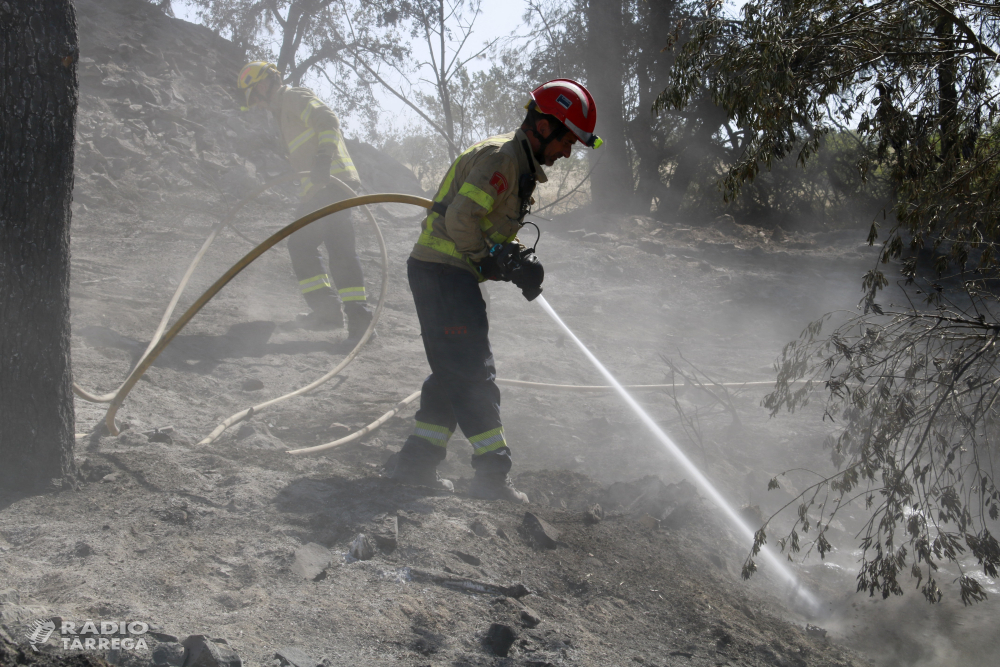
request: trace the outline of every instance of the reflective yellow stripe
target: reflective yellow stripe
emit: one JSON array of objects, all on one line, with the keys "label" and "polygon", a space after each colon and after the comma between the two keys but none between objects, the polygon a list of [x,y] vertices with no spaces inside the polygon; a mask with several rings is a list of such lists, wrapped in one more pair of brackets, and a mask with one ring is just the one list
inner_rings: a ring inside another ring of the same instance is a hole
[{"label": "reflective yellow stripe", "polygon": [[463,255],[457,251],[455,244],[449,240],[433,236],[429,230],[424,230],[418,239],[418,244],[425,246],[442,253],[459,259],[463,259]]},{"label": "reflective yellow stripe", "polygon": [[314,99],[309,102],[306,107],[300,115],[300,118],[303,124],[308,125],[308,121],[310,117],[313,110],[320,107],[321,103],[317,100]]},{"label": "reflective yellow stripe", "polygon": [[468,438],[470,443],[474,448],[473,456],[484,454],[507,446],[504,435],[502,426]]},{"label": "reflective yellow stripe", "polygon": [[338,173],[348,173],[354,176],[354,180],[360,181],[360,178],[352,160],[351,159],[345,143],[341,134],[337,131],[336,136],[336,142],[338,155],[331,165],[331,175],[335,175]]},{"label": "reflective yellow stripe", "polygon": [[479,188],[465,181],[457,194],[467,197],[481,206],[487,209],[487,213],[493,210],[494,198]]},{"label": "reflective yellow stripe", "polygon": [[[472,146],[464,152],[454,161],[444,179],[434,199],[435,202],[441,202],[447,195],[455,176],[458,164],[460,160],[486,141],[485,140]],[[428,215],[425,226],[428,233],[432,230],[433,221],[440,216],[433,212]],[[461,254],[452,256],[461,257]],[[454,251],[454,246],[452,243],[452,248]],[[422,245],[429,245],[425,243]]]},{"label": "reflective yellow stripe", "polygon": [[343,302],[354,301],[366,301],[365,287],[351,287],[340,289],[337,291]]},{"label": "reflective yellow stripe", "polygon": [[331,287],[329,276],[326,274],[321,274],[305,280],[299,281],[300,288],[302,295],[319,289]]},{"label": "reflective yellow stripe", "polygon": [[331,164],[331,174],[348,171],[356,171],[353,162],[350,158],[340,158],[335,160]]},{"label": "reflective yellow stripe", "polygon": [[479,220],[480,229],[484,232],[493,243],[500,244],[511,242],[516,236],[517,232],[509,236],[505,236],[498,232],[491,232],[490,230],[494,229],[493,223],[488,218],[484,217]]},{"label": "reflective yellow stripe", "polygon": [[416,421],[414,431],[414,435],[423,438],[431,444],[445,448],[453,432],[448,428],[425,422]]},{"label": "reflective yellow stripe", "polygon": [[307,129],[288,143],[289,153],[293,153],[315,135],[315,131],[311,129]]},{"label": "reflective yellow stripe", "polygon": [[312,189],[313,185],[310,177],[307,176],[302,178],[300,183],[301,187],[299,194],[300,198],[304,198],[308,192]]},{"label": "reflective yellow stripe", "polygon": [[328,144],[338,144],[338,135],[339,133],[335,130],[327,130],[319,133],[319,145]]}]

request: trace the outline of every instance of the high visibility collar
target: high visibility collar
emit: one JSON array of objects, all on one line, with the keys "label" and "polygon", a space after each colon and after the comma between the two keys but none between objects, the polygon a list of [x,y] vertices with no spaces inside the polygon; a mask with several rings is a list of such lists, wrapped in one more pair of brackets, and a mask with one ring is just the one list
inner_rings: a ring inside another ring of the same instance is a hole
[{"label": "high visibility collar", "polygon": [[[530,142],[527,135],[522,129],[517,129],[514,135],[514,142],[518,156],[519,169],[523,173],[531,173],[533,164],[537,183],[542,183],[547,182],[547,177],[542,166],[530,151]],[[529,149],[526,153],[523,147],[525,144],[529,146]]]}]

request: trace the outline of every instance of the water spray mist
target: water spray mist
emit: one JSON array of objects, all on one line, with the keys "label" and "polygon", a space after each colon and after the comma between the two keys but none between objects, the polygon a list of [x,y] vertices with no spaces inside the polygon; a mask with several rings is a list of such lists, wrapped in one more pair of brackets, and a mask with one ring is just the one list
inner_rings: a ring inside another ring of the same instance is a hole
[{"label": "water spray mist", "polygon": [[[600,361],[589,350],[563,321],[542,295],[535,300],[570,338],[632,409],[672,456],[678,461],[697,484],[723,511],[740,533],[753,541],[755,531],[746,524],[731,505],[707,478],[622,386]],[[814,610],[818,605],[818,600],[802,586],[795,575],[779,557],[764,545],[759,553],[774,567],[776,572],[793,587],[796,595]]]}]

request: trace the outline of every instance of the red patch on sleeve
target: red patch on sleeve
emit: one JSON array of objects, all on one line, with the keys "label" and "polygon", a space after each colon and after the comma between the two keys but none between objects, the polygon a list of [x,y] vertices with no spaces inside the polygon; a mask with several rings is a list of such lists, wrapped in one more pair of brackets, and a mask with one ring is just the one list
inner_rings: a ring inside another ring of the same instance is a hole
[{"label": "red patch on sleeve", "polygon": [[503,193],[508,187],[508,183],[505,177],[501,173],[497,171],[492,176],[489,183],[496,191],[497,195]]}]

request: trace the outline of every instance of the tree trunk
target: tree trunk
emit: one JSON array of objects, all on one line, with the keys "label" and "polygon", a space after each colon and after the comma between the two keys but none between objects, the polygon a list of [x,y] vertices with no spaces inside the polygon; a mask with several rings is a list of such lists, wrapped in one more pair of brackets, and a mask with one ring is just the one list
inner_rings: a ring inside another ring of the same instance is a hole
[{"label": "tree trunk", "polygon": [[596,132],[606,143],[594,152],[587,148],[592,165],[600,159],[591,176],[592,206],[601,212],[630,206],[634,189],[632,167],[626,141],[624,91],[623,77],[626,70],[624,63],[625,40],[623,18],[623,0],[589,0],[587,7],[587,47],[585,53],[585,68],[588,88],[594,98],[598,111]]},{"label": "tree trunk", "polygon": [[77,25],[72,0],[21,0],[0,3],[0,216],[0,480],[0,491],[31,491],[73,479],[74,415],[70,368],[69,283],[69,231],[77,98]]},{"label": "tree trunk", "polygon": [[[950,53],[959,47],[955,38],[953,21],[947,17],[941,17],[937,23],[935,32],[941,41],[940,48],[949,55],[942,55],[937,67],[939,106],[938,110],[941,139],[941,157],[949,171],[954,169],[958,157],[957,152],[958,142],[957,112],[958,102],[956,57]],[[954,9],[950,3],[945,6],[950,10]]]},{"label": "tree trunk", "polygon": [[638,112],[627,128],[634,150],[636,166],[635,209],[637,213],[648,213],[654,199],[663,202],[668,191],[660,172],[660,168],[666,157],[664,146],[668,140],[665,132],[659,129],[660,117],[652,112],[652,106],[668,75],[675,56],[672,51],[663,51],[664,35],[668,35],[678,21],[677,4],[674,0],[663,0],[653,3],[637,3],[638,15],[635,23],[638,36],[636,52],[636,72],[638,87]]}]

